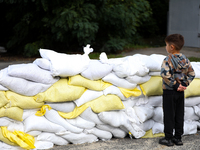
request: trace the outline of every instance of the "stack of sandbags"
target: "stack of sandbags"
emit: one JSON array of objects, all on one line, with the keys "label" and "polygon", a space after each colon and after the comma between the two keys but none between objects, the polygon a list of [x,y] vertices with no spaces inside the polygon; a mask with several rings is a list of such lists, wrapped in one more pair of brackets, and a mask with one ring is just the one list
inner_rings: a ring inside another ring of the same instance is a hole
[{"label": "stack of sandbags", "polygon": [[[87,46],[84,49],[84,55],[69,55],[45,49],[39,49],[42,58],[36,59],[33,63],[25,64],[12,65],[0,71],[0,142],[0,149],[48,149],[56,145],[78,144],[95,142],[99,140],[109,140],[112,138],[123,138],[129,134],[135,138],[152,137],[146,134],[153,131],[154,134],[162,133],[162,129],[158,132],[153,130],[156,124],[162,125],[162,86],[162,81],[161,76],[157,75],[161,68],[161,63],[165,56],[155,54],[148,56],[138,54],[121,58],[108,59],[105,53],[100,54],[100,60],[95,59],[91,60],[87,55],[93,50]],[[198,102],[193,101],[195,113],[198,114]],[[189,107],[187,119],[194,114]],[[195,92],[187,88],[189,97]],[[197,125],[197,119],[197,115],[193,117]],[[196,130],[192,132],[188,132],[188,134],[193,134]],[[187,120],[188,124],[192,122]]]}]

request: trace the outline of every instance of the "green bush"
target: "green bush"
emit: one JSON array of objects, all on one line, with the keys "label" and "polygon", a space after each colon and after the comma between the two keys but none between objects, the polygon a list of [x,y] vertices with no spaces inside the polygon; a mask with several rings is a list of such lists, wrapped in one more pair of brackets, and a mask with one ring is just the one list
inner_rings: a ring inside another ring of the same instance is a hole
[{"label": "green bush", "polygon": [[91,0],[18,0],[0,0],[1,5],[7,8],[6,11],[6,24],[9,24],[10,30],[12,30],[8,36],[11,37],[7,42],[7,49],[10,51],[17,51],[18,53],[22,53],[28,56],[36,55],[36,49],[43,48],[53,49],[59,52],[82,52],[82,47],[89,43],[93,47],[95,51],[99,52],[103,51],[108,52],[116,52],[122,50],[125,45],[133,43],[137,40],[137,28],[148,18],[151,13],[151,9],[147,0],[99,0],[97,1]]}]

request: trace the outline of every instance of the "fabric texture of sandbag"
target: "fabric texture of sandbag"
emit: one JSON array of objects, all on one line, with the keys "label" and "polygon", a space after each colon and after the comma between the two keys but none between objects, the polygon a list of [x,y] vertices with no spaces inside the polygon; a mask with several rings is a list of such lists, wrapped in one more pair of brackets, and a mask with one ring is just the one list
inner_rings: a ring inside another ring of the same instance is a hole
[{"label": "fabric texture of sandbag", "polygon": [[200,62],[191,62],[191,64],[195,72],[195,78],[200,78]]},{"label": "fabric texture of sandbag", "polygon": [[12,91],[19,94],[27,96],[33,96],[41,92],[43,92],[47,90],[51,85],[52,84],[46,84],[38,83],[30,81],[29,81],[25,79],[14,77],[9,76],[7,73],[7,68],[6,68],[0,71],[0,84],[1,84]]},{"label": "fabric texture of sandbag", "polygon": [[0,91],[0,108],[7,104],[8,102],[9,104],[9,101],[6,97],[6,92],[4,91]]},{"label": "fabric texture of sandbag", "polygon": [[35,64],[39,67],[46,70],[50,71],[50,65],[51,65],[50,61],[44,58],[38,58],[32,62],[34,63],[32,64]]},{"label": "fabric texture of sandbag", "polygon": [[115,95],[109,95],[105,96],[104,95],[100,96],[100,97],[96,99],[86,103],[79,107],[76,107],[73,111],[73,112],[68,113],[58,112],[63,118],[72,119],[72,118],[76,118],[78,116],[89,107],[91,107],[91,108],[95,113],[99,113],[105,111],[117,110],[124,109],[124,106],[119,97]]},{"label": "fabric texture of sandbag", "polygon": [[45,104],[45,105],[49,105],[52,109],[59,111],[68,113],[69,112],[73,111],[75,109],[76,105],[73,101],[69,102],[56,102],[48,103],[50,102],[46,103]]},{"label": "fabric texture of sandbag", "polygon": [[67,78],[63,78],[61,79],[52,85],[49,89],[42,93],[37,94],[36,97],[37,97],[36,101],[39,102],[61,102],[72,101],[77,99],[80,98],[83,93],[84,93],[85,89],[84,87],[78,86],[69,85],[68,82]]},{"label": "fabric texture of sandbag", "polygon": [[79,86],[84,87],[91,90],[97,91],[101,91],[105,89],[110,86],[112,85],[109,83],[107,83],[101,80],[97,80],[95,81],[87,79],[80,75],[74,75],[76,76],[69,77],[69,85]]},{"label": "fabric texture of sandbag", "polygon": [[102,78],[108,74],[112,71],[112,65],[102,63],[98,60],[90,60],[90,62],[88,68],[82,72],[81,73],[82,76],[88,79],[93,80],[98,80]]},{"label": "fabric texture of sandbag", "polygon": [[29,64],[21,64],[9,65],[8,68],[8,74],[9,76],[21,78],[29,80],[34,82],[46,84],[53,84],[59,80],[59,77],[53,77],[51,74],[51,72],[40,68],[35,64],[31,63],[27,63]]},{"label": "fabric texture of sandbag", "polygon": [[90,55],[88,54],[94,50],[88,47],[86,48],[84,48],[84,53],[83,55],[79,54],[73,54],[71,55],[63,53],[59,53],[55,51],[52,50],[42,49],[39,50],[41,57],[49,60],[51,63],[50,69],[53,76],[57,76],[64,77],[73,76],[78,74],[82,72],[86,69],[88,68],[90,59],[88,55]]},{"label": "fabric texture of sandbag", "polygon": [[151,76],[147,74],[148,75],[143,76],[143,77],[136,75],[126,77],[126,80],[130,82],[130,83],[141,84],[147,82],[151,77]]},{"label": "fabric texture of sandbag", "polygon": [[9,89],[0,84],[0,91],[5,91],[9,90]]},{"label": "fabric texture of sandbag", "polygon": [[15,120],[22,121],[23,111],[24,110],[18,107],[12,107],[6,108],[2,107],[1,109],[0,107],[0,117],[7,117]]},{"label": "fabric texture of sandbag", "polygon": [[185,96],[185,98],[189,97],[200,96],[200,89],[199,91],[200,87],[200,79],[196,79],[196,77],[190,84],[184,92]]},{"label": "fabric texture of sandbag", "polygon": [[146,82],[142,84],[140,84],[140,87],[142,91],[145,96],[155,96],[162,95],[163,92],[162,87],[162,78],[160,77],[154,76],[156,77],[152,76],[149,81]]},{"label": "fabric texture of sandbag", "polygon": [[115,76],[115,72],[114,74],[113,72],[109,74],[102,78],[103,81],[110,83],[113,85],[118,86],[116,87],[121,87],[127,89],[134,89],[137,85],[138,84],[128,82],[128,81],[123,78],[121,78],[116,75]]}]

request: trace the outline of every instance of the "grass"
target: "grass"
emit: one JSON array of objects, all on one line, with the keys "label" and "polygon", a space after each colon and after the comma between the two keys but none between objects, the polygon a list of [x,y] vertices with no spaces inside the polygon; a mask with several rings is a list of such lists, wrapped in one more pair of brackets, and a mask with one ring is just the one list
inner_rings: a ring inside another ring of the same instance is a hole
[{"label": "grass", "polygon": [[190,62],[200,62],[200,58],[194,57],[189,57]]}]

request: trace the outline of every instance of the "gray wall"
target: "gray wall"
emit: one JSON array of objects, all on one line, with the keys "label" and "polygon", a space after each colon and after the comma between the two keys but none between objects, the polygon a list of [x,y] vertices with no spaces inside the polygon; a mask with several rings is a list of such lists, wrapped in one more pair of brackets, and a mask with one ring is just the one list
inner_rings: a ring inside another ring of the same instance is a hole
[{"label": "gray wall", "polygon": [[169,1],[168,28],[168,34],[178,33],[183,35],[185,39],[185,46],[192,47],[200,47],[200,4],[200,0],[171,0]]}]

